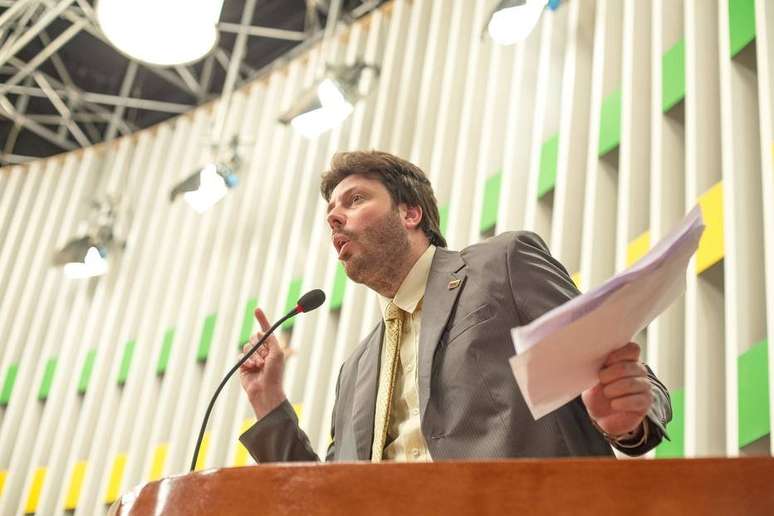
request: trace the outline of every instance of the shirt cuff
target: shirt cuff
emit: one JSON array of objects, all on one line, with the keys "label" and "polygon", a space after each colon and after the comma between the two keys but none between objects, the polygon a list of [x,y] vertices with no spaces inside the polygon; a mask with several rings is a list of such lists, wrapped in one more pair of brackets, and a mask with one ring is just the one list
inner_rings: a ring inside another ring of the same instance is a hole
[{"label": "shirt cuff", "polygon": [[648,417],[645,417],[639,427],[631,432],[618,436],[612,436],[599,426],[593,418],[590,418],[593,425],[597,431],[599,431],[608,442],[615,445],[620,448],[631,449],[638,448],[647,442],[650,433]]}]

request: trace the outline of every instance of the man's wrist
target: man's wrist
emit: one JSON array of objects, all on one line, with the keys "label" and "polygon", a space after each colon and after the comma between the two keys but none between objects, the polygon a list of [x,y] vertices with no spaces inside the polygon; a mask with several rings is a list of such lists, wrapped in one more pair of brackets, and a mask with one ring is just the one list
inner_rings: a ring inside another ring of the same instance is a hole
[{"label": "man's wrist", "polygon": [[261,396],[250,400],[253,410],[258,421],[262,419],[285,402],[287,398],[284,392],[278,394]]},{"label": "man's wrist", "polygon": [[636,448],[641,446],[647,442],[649,435],[649,426],[647,421],[647,417],[645,417],[637,428],[624,434],[616,435],[612,435],[608,433],[598,425],[594,418],[590,418],[593,426],[597,429],[609,443],[622,448]]}]

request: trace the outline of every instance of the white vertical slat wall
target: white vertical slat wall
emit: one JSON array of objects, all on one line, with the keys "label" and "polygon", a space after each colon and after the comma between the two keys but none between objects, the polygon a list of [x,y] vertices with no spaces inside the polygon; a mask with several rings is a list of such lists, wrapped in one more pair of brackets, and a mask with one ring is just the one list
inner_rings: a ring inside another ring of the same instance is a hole
[{"label": "white vertical slat wall", "polygon": [[[663,100],[666,96],[662,91],[662,82],[669,77],[670,72],[662,70],[662,55],[683,40],[683,1],[659,0],[652,3],[651,25],[652,30],[650,58],[651,64],[649,116],[650,130],[650,177],[649,222],[647,232],[642,233],[647,242],[658,242],[681,219],[685,209],[685,127],[684,102],[680,102],[667,113],[662,112]],[[647,361],[658,372],[659,376],[673,391],[684,388],[685,299],[680,299],[647,328]]]},{"label": "white vertical slat wall", "polygon": [[[345,278],[330,245],[318,178],[336,151],[377,148],[406,157],[424,169],[433,182],[450,248],[460,248],[496,233],[525,228],[539,232],[584,291],[637,260],[695,204],[701,205],[708,227],[688,275],[686,295],[638,336],[650,365],[670,388],[675,413],[667,441],[652,456],[771,455],[774,388],[768,377],[774,361],[767,348],[774,321],[774,10],[767,0],[565,0],[545,14],[527,41],[499,48],[481,34],[494,1],[395,0],[341,31],[324,47],[316,47],[235,93],[224,136],[240,136],[240,184],[209,212],[197,216],[184,202],[168,203],[169,189],[210,158],[210,130],[222,105],[216,101],[170,121],[113,142],[0,171],[0,514],[101,514],[121,494],[139,483],[187,471],[201,418],[213,390],[239,354],[240,345],[257,326],[251,312],[258,305],[273,319],[284,313],[291,294],[321,287],[335,303],[303,316],[280,335],[293,351],[286,370],[286,390],[319,454],[325,452],[337,377],[342,361],[379,319],[375,294]],[[359,58],[382,67],[378,77],[366,72],[362,85],[371,91],[342,126],[309,141],[275,120],[319,75],[323,62],[351,62]],[[98,279],[71,282],[49,263],[54,251],[85,230],[92,198],[120,195],[119,237],[126,245],[111,254],[109,273]],[[254,420],[235,377],[225,389],[209,423],[197,468],[247,465],[253,463],[236,438]]]},{"label": "white vertical slat wall", "polygon": [[[758,85],[761,163],[761,191],[763,198],[763,226],[764,264],[765,276],[762,281],[765,285],[766,326],[767,332],[774,327],[774,268],[774,203],[771,202],[774,197],[774,97],[772,93],[774,86],[774,6],[765,2],[755,2],[757,66],[759,79]],[[768,381],[768,400],[774,400],[774,382]],[[774,353],[768,353],[768,371],[774,371]],[[774,427],[774,410],[769,411],[769,429]],[[771,450],[774,453],[774,442],[770,442]]]},{"label": "white vertical slat wall", "polygon": [[[686,416],[685,449],[688,454],[722,454],[725,448],[725,421],[726,405],[724,369],[725,358],[724,339],[723,267],[710,267],[701,275],[688,275],[686,297],[686,321],[685,408]],[[721,163],[719,64],[718,3],[684,0],[685,42],[685,149],[686,205],[691,203],[715,184],[719,184],[722,176]]]}]

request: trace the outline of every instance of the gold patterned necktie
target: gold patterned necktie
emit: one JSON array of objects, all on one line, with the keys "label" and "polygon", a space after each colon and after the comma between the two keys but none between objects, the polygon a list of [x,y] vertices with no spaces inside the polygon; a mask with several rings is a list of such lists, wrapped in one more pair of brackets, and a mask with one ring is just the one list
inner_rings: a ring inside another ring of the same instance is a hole
[{"label": "gold patterned necktie", "polygon": [[377,403],[374,422],[374,437],[372,449],[372,462],[381,462],[387,436],[397,368],[397,360],[399,352],[403,320],[402,316],[403,311],[390,301],[386,309],[385,316],[385,344],[386,348],[385,359],[385,367],[381,367],[377,397]]}]

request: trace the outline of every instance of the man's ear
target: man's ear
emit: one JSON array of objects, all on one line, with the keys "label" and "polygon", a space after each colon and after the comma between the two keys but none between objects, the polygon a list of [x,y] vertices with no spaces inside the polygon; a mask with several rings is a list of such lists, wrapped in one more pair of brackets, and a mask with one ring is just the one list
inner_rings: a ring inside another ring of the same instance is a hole
[{"label": "man's ear", "polygon": [[403,218],[404,223],[408,229],[414,229],[418,227],[421,223],[423,214],[421,206],[406,206],[404,211]]}]

